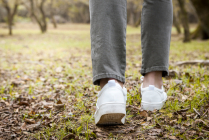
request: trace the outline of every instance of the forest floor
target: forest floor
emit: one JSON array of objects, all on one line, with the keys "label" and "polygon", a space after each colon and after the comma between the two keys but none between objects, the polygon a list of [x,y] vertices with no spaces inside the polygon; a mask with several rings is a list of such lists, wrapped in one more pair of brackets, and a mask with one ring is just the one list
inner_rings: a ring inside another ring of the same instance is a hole
[{"label": "forest floor", "polygon": [[164,79],[164,86],[168,95],[168,99],[162,110],[151,112],[142,111],[140,108],[141,97],[140,96],[140,82],[141,54],[140,28],[134,28],[129,26],[127,30],[127,58],[126,81],[125,85],[128,91],[127,110],[126,122],[125,125],[108,126],[96,126],[94,122],[95,105],[100,87],[92,85],[92,76],[90,38],[90,29],[89,25],[77,24],[72,24],[58,25],[58,29],[54,29],[50,26],[47,33],[41,35],[37,26],[32,24],[17,24],[14,29],[14,36],[7,36],[7,30],[4,25],[0,25],[0,140],[4,140],[41,139],[45,140],[90,139],[174,139],[207,139],[209,136],[209,67],[204,63],[189,65],[188,64],[178,65],[178,62],[196,60],[209,60],[209,41],[193,41],[189,43],[182,43],[182,35],[177,35],[174,28],[172,32],[170,55],[170,77]]}]

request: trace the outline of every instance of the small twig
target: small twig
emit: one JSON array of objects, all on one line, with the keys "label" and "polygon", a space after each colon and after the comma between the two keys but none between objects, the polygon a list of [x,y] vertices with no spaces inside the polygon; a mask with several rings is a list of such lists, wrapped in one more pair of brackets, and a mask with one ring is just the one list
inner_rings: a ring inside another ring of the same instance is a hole
[{"label": "small twig", "polygon": [[209,108],[208,108],[202,116],[203,118],[207,112],[208,112]]},{"label": "small twig", "polygon": [[200,114],[194,107],[193,109],[198,116],[200,116]]},{"label": "small twig", "polygon": [[[182,113],[183,112],[185,112],[189,110],[191,108],[187,107],[189,108],[182,109],[178,111],[174,112],[174,114],[178,115]],[[170,110],[169,108],[170,112],[172,111]]]},{"label": "small twig", "polygon": [[187,65],[199,65],[197,64],[204,65],[209,65],[209,60],[191,60],[193,61],[188,61],[178,62],[174,65],[176,66]]},{"label": "small twig", "polygon": [[200,115],[198,115],[196,114],[194,118],[194,120]]},{"label": "small twig", "polygon": [[201,131],[206,132],[204,133],[209,133],[209,131],[202,129]]},{"label": "small twig", "polygon": [[128,105],[125,107],[130,107],[135,109],[141,111],[141,109],[132,105]]}]

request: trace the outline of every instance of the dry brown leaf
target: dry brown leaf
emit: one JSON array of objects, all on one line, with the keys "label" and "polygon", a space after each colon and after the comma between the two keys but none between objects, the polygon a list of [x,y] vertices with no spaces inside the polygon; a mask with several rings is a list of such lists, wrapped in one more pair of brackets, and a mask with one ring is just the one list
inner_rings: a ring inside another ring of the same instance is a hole
[{"label": "dry brown leaf", "polygon": [[172,120],[168,123],[172,126],[177,123],[177,122],[176,118],[175,120]]},{"label": "dry brown leaf", "polygon": [[25,118],[25,122],[29,124],[35,124],[35,120],[31,119],[29,119]]},{"label": "dry brown leaf", "polygon": [[156,136],[160,133],[153,132],[152,133],[148,133],[148,135],[155,136]]},{"label": "dry brown leaf", "polygon": [[53,106],[55,107],[53,108],[60,110],[58,109],[63,109],[65,105],[63,104],[58,104]]},{"label": "dry brown leaf", "polygon": [[182,93],[181,101],[183,102],[188,99],[188,96],[187,95],[183,95]]},{"label": "dry brown leaf", "polygon": [[34,124],[28,125],[27,124],[26,129],[31,131],[36,130],[40,127],[40,123],[36,123],[38,124]]},{"label": "dry brown leaf", "polygon": [[36,112],[32,111],[27,114],[30,116],[32,116],[36,114]]},{"label": "dry brown leaf", "polygon": [[177,84],[182,84],[182,80],[178,80],[176,79],[173,81]]},{"label": "dry brown leaf", "polygon": [[144,110],[140,112],[140,116],[144,117],[148,117],[148,115],[147,111]]},{"label": "dry brown leaf", "polygon": [[53,108],[53,102],[49,102],[43,101],[42,103],[44,108],[49,109]]},{"label": "dry brown leaf", "polygon": [[144,122],[140,123],[141,125],[145,126],[149,125],[149,122]]},{"label": "dry brown leaf", "polygon": [[26,123],[23,123],[21,127],[21,130],[26,130]]},{"label": "dry brown leaf", "polygon": [[21,101],[16,105],[24,105],[29,106],[29,103],[26,101]]},{"label": "dry brown leaf", "polygon": [[79,140],[78,136],[77,136],[74,134],[71,133],[67,135],[62,139],[65,140],[71,140],[69,139]]},{"label": "dry brown leaf", "polygon": [[170,136],[168,137],[172,140],[176,140],[177,138],[174,136]]},{"label": "dry brown leaf", "polygon": [[58,99],[57,104],[63,104],[61,100],[59,100]]},{"label": "dry brown leaf", "polygon": [[167,80],[168,78],[168,80],[172,78],[179,77],[179,72],[174,70],[170,70],[169,72],[169,76],[166,77]]},{"label": "dry brown leaf", "polygon": [[47,112],[47,110],[43,109],[42,110],[38,110],[38,113],[41,114]]},{"label": "dry brown leaf", "polygon": [[0,103],[0,107],[2,107],[6,106],[6,103],[2,101]]},{"label": "dry brown leaf", "polygon": [[159,133],[162,132],[162,129],[152,129],[153,133],[155,131]]},{"label": "dry brown leaf", "polygon": [[153,120],[152,119],[153,117],[147,117],[147,121]]},{"label": "dry brown leaf", "polygon": [[10,107],[10,104],[9,103],[5,101],[1,101],[0,103],[0,107],[1,107],[5,106]]}]

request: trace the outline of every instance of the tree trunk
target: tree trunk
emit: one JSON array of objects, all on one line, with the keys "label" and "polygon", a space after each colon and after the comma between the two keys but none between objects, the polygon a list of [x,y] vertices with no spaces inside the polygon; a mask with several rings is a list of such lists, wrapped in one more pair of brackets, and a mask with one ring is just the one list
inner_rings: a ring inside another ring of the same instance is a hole
[{"label": "tree trunk", "polygon": [[34,8],[34,1],[32,0],[30,0],[30,4],[31,8],[30,6],[31,12],[31,16],[34,17],[34,18],[38,24],[42,33],[43,33],[42,30],[43,30],[42,27],[41,21],[40,21],[35,13]]},{"label": "tree trunk", "polygon": [[178,0],[179,5],[181,13],[181,19],[184,30],[184,38],[183,42],[190,42],[190,36],[189,23],[188,16],[185,6],[185,0]]},{"label": "tree trunk", "polygon": [[54,14],[53,10],[54,12],[53,5],[53,1],[55,0],[51,0],[50,7],[50,11],[51,9],[50,14],[51,18],[54,28],[57,28],[57,24],[55,18],[54,19]]},{"label": "tree trunk", "polygon": [[12,22],[11,13],[11,9],[8,5],[6,6],[5,7],[7,11],[7,22],[9,30],[9,35],[12,35]]},{"label": "tree trunk", "polygon": [[55,19],[53,14],[51,17],[51,18],[54,28],[57,28],[57,24]]},{"label": "tree trunk", "polygon": [[[42,33],[45,33],[47,30],[47,25],[45,13],[43,8],[44,4],[46,1],[47,0],[42,0],[40,4],[37,8],[39,9],[41,14],[41,18],[38,17],[35,12],[34,7],[34,1],[32,0],[30,0],[31,10],[31,14],[34,18],[38,24]],[[36,0],[35,2],[37,2]]]},{"label": "tree trunk", "polygon": [[8,23],[9,31],[9,35],[10,35],[14,34],[12,32],[12,23],[13,19],[12,21],[11,17],[8,17]]},{"label": "tree trunk", "polygon": [[178,34],[181,34],[181,30],[180,26],[179,21],[177,18],[177,17],[173,11],[173,24],[176,29],[176,30]]},{"label": "tree trunk", "polygon": [[192,34],[192,39],[203,39],[201,40],[209,39],[209,1],[207,0],[191,0],[192,3],[195,9],[199,19],[199,24],[196,29]]},{"label": "tree trunk", "polygon": [[46,0],[42,0],[39,8],[40,8],[40,11],[42,15],[42,20],[41,18],[43,25],[43,32],[41,33],[45,33],[47,30],[47,25],[45,13],[43,7]]},{"label": "tree trunk", "polygon": [[12,35],[13,34],[12,31],[13,20],[15,15],[16,15],[19,4],[17,0],[15,2],[14,8],[12,13],[11,8],[9,5],[7,0],[2,0],[4,6],[7,12],[7,19],[8,21],[7,22],[9,30],[9,35]]},{"label": "tree trunk", "polygon": [[141,21],[141,17],[139,17],[135,24],[135,27],[138,27],[140,25]]}]

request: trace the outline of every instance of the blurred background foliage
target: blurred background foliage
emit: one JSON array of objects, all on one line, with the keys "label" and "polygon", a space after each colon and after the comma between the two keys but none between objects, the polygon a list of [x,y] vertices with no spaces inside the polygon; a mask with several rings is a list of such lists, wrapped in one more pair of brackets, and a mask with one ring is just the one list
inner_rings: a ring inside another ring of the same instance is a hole
[{"label": "blurred background foliage", "polygon": [[[21,22],[32,22],[38,24],[42,33],[47,32],[47,24],[53,24],[54,28],[58,28],[57,24],[74,23],[90,23],[89,6],[89,0],[0,0],[0,22],[7,23],[7,27],[11,36],[12,34],[12,28],[16,23]],[[184,34],[183,42],[190,42],[191,39],[199,39],[203,40],[209,38],[209,1],[191,0],[173,0],[173,8],[174,10],[173,15],[174,19],[173,24],[179,34]],[[141,15],[143,4],[143,0],[127,0],[127,22],[128,24],[137,28],[140,24],[141,20]],[[189,28],[191,24],[195,24],[197,28],[193,31],[191,33]]]}]

